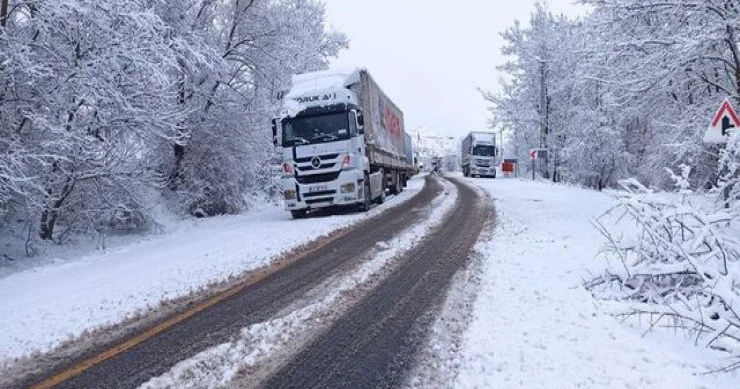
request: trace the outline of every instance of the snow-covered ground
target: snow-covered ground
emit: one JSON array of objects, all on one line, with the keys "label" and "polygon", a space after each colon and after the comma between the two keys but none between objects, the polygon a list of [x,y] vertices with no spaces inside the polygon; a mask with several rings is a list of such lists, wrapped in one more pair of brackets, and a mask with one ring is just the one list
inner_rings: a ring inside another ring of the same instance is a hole
[{"label": "snow-covered ground", "polygon": [[[184,296],[205,287],[268,264],[282,254],[303,244],[363,220],[368,214],[354,213],[292,221],[289,212],[273,207],[245,215],[200,221],[181,226],[174,231],[160,235],[139,243],[124,245],[104,252],[94,252],[78,258],[44,261],[52,264],[17,272],[0,279],[0,364],[31,353],[47,351],[64,341],[78,337],[86,331],[119,323],[157,306],[162,302]],[[401,204],[420,191],[424,183],[422,176],[410,181],[406,191],[369,212],[370,217]]]},{"label": "snow-covered ground", "polygon": [[462,345],[444,357],[459,366],[455,388],[672,388],[740,388],[740,377],[736,375],[713,376],[700,374],[723,362],[724,354],[693,346],[691,338],[681,332],[658,330],[643,336],[647,328],[625,325],[610,315],[581,285],[599,260],[594,257],[604,240],[590,222],[615,203],[615,199],[608,194],[575,188],[515,179],[477,180],[469,180],[490,192],[497,210],[497,227],[490,241],[478,243],[477,250],[485,252],[480,277],[480,289],[472,307],[472,317],[463,335]]},{"label": "snow-covered ground", "polygon": [[[384,274],[390,273],[395,259],[419,244],[430,231],[440,225],[445,216],[452,208],[457,198],[456,188],[451,183],[445,182],[445,193],[436,198],[429,207],[429,213],[424,222],[409,228],[391,240],[378,243],[366,261],[362,261],[355,267],[317,287],[318,291],[306,293],[311,299],[296,302],[297,307],[289,307],[268,321],[243,328],[237,339],[211,348],[175,365],[170,371],[141,385],[141,389],[174,388],[196,388],[237,387],[242,388],[254,386],[282,361],[294,354],[330,325],[383,278]],[[249,371],[249,378],[241,382],[238,378],[241,371]]]}]

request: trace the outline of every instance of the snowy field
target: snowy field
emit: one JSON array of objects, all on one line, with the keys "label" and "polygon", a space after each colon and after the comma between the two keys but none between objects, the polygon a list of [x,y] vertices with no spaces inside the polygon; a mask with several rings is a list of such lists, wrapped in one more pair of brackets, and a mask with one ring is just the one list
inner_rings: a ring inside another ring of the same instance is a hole
[{"label": "snowy field", "polygon": [[33,352],[46,352],[66,340],[77,338],[86,331],[115,324],[159,306],[164,301],[184,296],[212,284],[266,265],[291,249],[399,205],[420,191],[424,184],[424,177],[416,177],[402,194],[389,198],[385,204],[372,210],[369,214],[354,213],[292,221],[288,212],[272,207],[245,215],[186,223],[175,230],[134,244],[124,245],[102,252],[94,252],[77,258],[56,260],[49,258],[39,262],[52,264],[17,272],[0,279],[0,365]]},{"label": "snowy field", "polygon": [[616,202],[610,195],[576,188],[514,179],[469,180],[487,190],[493,198],[498,214],[498,225],[491,241],[479,243],[477,248],[485,253],[480,276],[480,289],[472,309],[472,317],[459,348],[449,358],[460,366],[455,388],[648,388],[663,389],[740,388],[740,375],[710,376],[700,374],[724,362],[722,354],[693,346],[692,340],[682,333],[660,330],[644,335],[646,328],[629,326],[606,314],[606,308],[599,305],[581,285],[589,276],[587,269],[599,268],[601,261],[594,258],[604,240],[591,225],[591,220]]}]

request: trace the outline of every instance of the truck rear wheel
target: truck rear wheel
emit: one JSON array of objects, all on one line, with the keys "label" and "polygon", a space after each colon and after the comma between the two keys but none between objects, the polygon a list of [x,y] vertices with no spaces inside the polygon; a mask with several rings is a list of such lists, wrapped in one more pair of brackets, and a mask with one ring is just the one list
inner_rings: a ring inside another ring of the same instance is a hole
[{"label": "truck rear wheel", "polygon": [[384,203],[386,198],[386,185],[385,180],[382,180],[381,182],[381,186],[380,195],[375,200],[376,203],[379,204],[379,205]]},{"label": "truck rear wheel", "polygon": [[384,203],[386,199],[385,187],[382,188],[380,196],[376,199],[376,203],[379,204],[379,205]]},{"label": "truck rear wheel", "polygon": [[399,187],[400,177],[399,173],[395,171],[391,173],[391,183],[390,190],[391,194],[396,195],[400,193]]}]

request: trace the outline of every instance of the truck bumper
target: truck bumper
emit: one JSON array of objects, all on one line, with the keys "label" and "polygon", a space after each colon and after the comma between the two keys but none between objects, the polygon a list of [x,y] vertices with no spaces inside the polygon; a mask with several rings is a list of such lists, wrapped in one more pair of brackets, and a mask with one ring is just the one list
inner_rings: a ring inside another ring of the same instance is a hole
[{"label": "truck bumper", "polygon": [[470,174],[473,175],[495,177],[497,172],[496,171],[496,167],[484,167],[472,166],[470,169]]},{"label": "truck bumper", "polygon": [[301,184],[293,177],[284,177],[282,180],[283,189],[285,197],[285,209],[289,211],[306,210],[310,210],[336,206],[345,206],[358,204],[363,202],[364,188],[364,172],[357,170],[342,171],[337,179],[332,181],[307,184]]}]

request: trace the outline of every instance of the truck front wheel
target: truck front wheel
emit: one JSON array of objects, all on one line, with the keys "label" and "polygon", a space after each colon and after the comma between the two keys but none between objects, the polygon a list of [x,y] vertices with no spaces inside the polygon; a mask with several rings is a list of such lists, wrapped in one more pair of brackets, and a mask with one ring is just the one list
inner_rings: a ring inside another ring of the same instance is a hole
[{"label": "truck front wheel", "polygon": [[306,217],[307,215],[307,210],[303,209],[305,210],[293,210],[289,212],[291,212],[291,216],[295,219],[302,219]]},{"label": "truck front wheel", "polygon": [[363,203],[360,205],[360,209],[362,212],[366,212],[370,210],[372,202],[372,196],[370,183],[369,178],[368,176],[365,176]]}]

